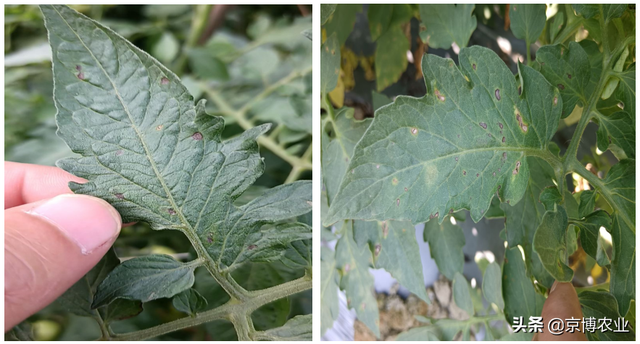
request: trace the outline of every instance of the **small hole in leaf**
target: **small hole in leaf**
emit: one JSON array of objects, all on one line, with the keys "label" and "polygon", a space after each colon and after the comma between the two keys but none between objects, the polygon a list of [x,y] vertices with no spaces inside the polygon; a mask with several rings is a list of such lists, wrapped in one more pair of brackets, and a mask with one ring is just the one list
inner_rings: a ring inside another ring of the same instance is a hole
[{"label": "small hole in leaf", "polygon": [[501,100],[500,91],[501,90],[497,89],[495,91],[495,96],[498,101]]},{"label": "small hole in leaf", "polygon": [[619,102],[617,105],[620,109],[624,109],[624,104],[623,102]]},{"label": "small hole in leaf", "polygon": [[168,208],[168,210],[167,210],[170,215],[176,215],[176,211],[172,208]]},{"label": "small hole in leaf", "polygon": [[557,86],[560,90],[564,90],[565,88],[563,84],[558,84]]},{"label": "small hole in leaf", "polygon": [[463,170],[463,175],[466,175],[466,170]]},{"label": "small hole in leaf", "polygon": [[375,247],[374,253],[376,257],[377,256],[379,255],[381,250],[381,246],[380,244],[376,244]]},{"label": "small hole in leaf", "polygon": [[115,193],[114,196],[119,199],[122,200],[124,199],[124,195],[121,193]]},{"label": "small hole in leaf", "polygon": [[516,164],[514,171],[513,169],[513,174],[515,175],[519,173],[519,169],[521,165],[520,161],[517,161]]},{"label": "small hole in leaf", "polygon": [[503,129],[503,124],[499,122],[498,121],[498,125],[500,129]]},{"label": "small hole in leaf", "polygon": [[169,79],[165,77],[161,78],[161,83],[162,85],[166,85],[169,84]]},{"label": "small hole in leaf", "polygon": [[440,93],[438,89],[435,89],[435,94],[436,96],[439,100],[444,102],[445,100],[445,96]]},{"label": "small hole in leaf", "polygon": [[376,169],[379,169],[380,167],[380,166],[378,163],[376,166]]},{"label": "small hole in leaf", "polygon": [[413,126],[410,130],[410,131],[412,135],[416,135],[418,133],[418,129],[417,128],[413,128]]},{"label": "small hole in leaf", "polygon": [[553,105],[556,106],[558,102],[558,97],[556,97],[558,96],[554,97],[553,101]]},{"label": "small hole in leaf", "polygon": [[158,125],[155,129],[158,131],[162,130],[163,129],[163,125]]},{"label": "small hole in leaf", "polygon": [[202,140],[203,136],[200,132],[195,132],[192,136],[193,139],[197,141],[198,141]]}]

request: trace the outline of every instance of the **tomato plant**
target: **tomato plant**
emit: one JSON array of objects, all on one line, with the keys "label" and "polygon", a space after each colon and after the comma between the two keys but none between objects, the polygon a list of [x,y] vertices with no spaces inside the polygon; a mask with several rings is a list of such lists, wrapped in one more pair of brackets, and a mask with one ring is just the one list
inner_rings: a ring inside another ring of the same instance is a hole
[{"label": "tomato plant", "polygon": [[[399,335],[398,340],[451,339],[460,333],[464,339],[484,325],[487,340],[509,334],[505,330],[495,334],[490,323],[500,319],[502,326],[540,315],[545,298],[555,281],[575,283],[585,317],[627,318],[626,332],[587,331],[590,340],[635,339],[635,7],[626,5],[517,5],[493,9],[484,5],[484,12],[471,5],[328,5],[323,8],[322,81],[322,167],[325,207],[322,213],[324,242],[336,240],[335,249],[322,247],[322,330],[331,327],[338,314],[338,289],[345,291],[347,304],[376,336],[380,337],[378,309],[369,268],[383,268],[412,293],[427,302],[419,250],[413,230],[416,224],[425,223],[424,237],[441,274],[453,282],[453,301],[468,314],[468,320],[426,319],[424,325]],[[468,218],[476,222],[486,218],[504,218],[504,230],[493,240],[505,241],[506,253],[495,261],[478,263],[483,273],[481,297],[463,275],[465,237],[456,221]],[[514,41],[523,40],[526,52],[518,55],[483,23],[483,12],[500,16]],[[495,40],[494,50],[470,43],[470,37],[480,30]],[[361,67],[366,81],[375,81],[374,92],[365,97],[353,71]],[[403,80],[411,80],[415,70],[424,80],[424,92],[414,92]],[[602,273],[588,282],[577,275],[579,256],[587,276],[596,266]],[[515,333],[505,339],[530,338],[532,333]],[[569,125],[573,130],[569,140],[560,139]],[[358,97],[372,99],[372,105],[358,103]],[[368,105],[376,110],[372,119],[366,116]],[[411,97],[397,92],[403,89],[412,90]],[[593,122],[598,131],[584,131]],[[374,42],[375,48],[357,42]],[[356,48],[362,54],[353,59]]]},{"label": "tomato plant", "polygon": [[[143,340],[153,338],[227,339],[252,340],[311,339],[310,297],[311,281],[311,180],[305,180],[310,169],[310,41],[302,32],[310,29],[310,18],[284,19],[276,23],[266,14],[258,15],[248,29],[248,37],[228,34],[204,35],[213,7],[208,5],[190,6],[147,7],[149,13],[163,12],[166,31],[161,32],[150,55],[113,30],[67,6],[43,5],[41,9],[51,48],[57,132],[73,153],[55,163],[61,168],[87,180],[84,184],[70,183],[72,192],[100,197],[118,209],[124,223],[138,223],[127,230],[98,265],[60,297],[52,307],[34,316],[36,336],[45,324],[69,322],[61,339]],[[166,21],[178,12],[186,19],[186,43],[182,45]],[[29,337],[28,321],[9,333],[10,338]],[[182,79],[158,60],[171,65],[183,75]],[[269,153],[267,162],[260,154],[260,145]],[[280,168],[270,170],[265,166],[272,163]],[[258,182],[265,171],[271,175]],[[206,106],[205,96],[215,104]],[[172,332],[192,328],[177,335]]]}]

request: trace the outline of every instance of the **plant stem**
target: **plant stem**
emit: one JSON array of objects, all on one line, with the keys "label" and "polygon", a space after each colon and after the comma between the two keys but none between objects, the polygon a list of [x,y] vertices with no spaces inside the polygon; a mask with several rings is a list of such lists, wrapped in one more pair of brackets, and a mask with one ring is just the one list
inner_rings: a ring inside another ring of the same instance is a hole
[{"label": "plant stem", "polygon": [[527,39],[526,42],[526,55],[527,60],[526,62],[527,66],[530,66],[532,61],[531,60],[531,56],[530,47],[531,45],[529,41]]},{"label": "plant stem", "polygon": [[207,19],[208,21],[208,16],[211,5],[196,5],[195,12],[191,25],[191,28],[186,42],[182,49],[182,53],[175,66],[174,71],[176,75],[181,75],[187,62],[187,54],[188,50],[194,47],[197,43],[200,36],[206,25]]},{"label": "plant stem", "polygon": [[286,283],[262,290],[249,292],[249,298],[244,301],[231,300],[224,305],[211,310],[199,313],[192,317],[186,317],[170,322],[159,325],[151,328],[124,334],[116,334],[109,339],[114,340],[143,340],[153,338],[168,333],[182,329],[188,328],[215,320],[226,319],[233,321],[238,319],[231,320],[231,315],[244,315],[248,316],[256,309],[264,305],[274,301],[294,294],[312,288],[312,282],[310,276],[305,276],[300,278]]}]

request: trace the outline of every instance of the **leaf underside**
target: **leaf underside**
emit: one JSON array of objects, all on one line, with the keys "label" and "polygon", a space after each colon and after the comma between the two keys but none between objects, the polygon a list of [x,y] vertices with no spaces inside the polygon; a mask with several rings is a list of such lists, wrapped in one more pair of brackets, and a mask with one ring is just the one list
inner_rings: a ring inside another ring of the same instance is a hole
[{"label": "leaf underside", "polygon": [[[234,265],[242,253],[254,243],[250,241],[263,225],[286,220],[311,211],[311,181],[300,181],[273,188],[247,204],[236,206],[233,202],[264,172],[264,163],[260,156],[256,138],[271,128],[269,124],[260,125],[226,141],[220,138],[225,125],[222,118],[206,114],[203,100],[194,106],[192,97],[176,75],[147,54],[108,28],[65,6],[41,6],[53,52],[54,96],[57,112],[58,134],[79,157],[60,160],[57,166],[88,181],[83,184],[69,183],[73,192],[102,198],[114,206],[121,215],[123,222],[146,222],[155,230],[169,229],[181,231],[189,237],[197,252],[206,252],[203,258],[222,270]],[[96,304],[129,294],[123,291],[113,294],[114,290],[104,291],[114,296]],[[171,296],[185,289],[183,285],[167,295]],[[145,301],[156,297],[148,293],[140,298]]]}]

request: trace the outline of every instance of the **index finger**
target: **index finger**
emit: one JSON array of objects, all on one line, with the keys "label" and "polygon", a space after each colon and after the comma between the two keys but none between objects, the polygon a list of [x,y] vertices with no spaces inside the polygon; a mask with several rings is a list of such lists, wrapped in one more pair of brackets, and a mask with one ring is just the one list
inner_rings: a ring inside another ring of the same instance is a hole
[{"label": "index finger", "polygon": [[67,184],[71,181],[82,183],[87,181],[67,172],[57,167],[11,162],[5,162],[5,182],[4,186],[5,190],[5,202],[4,207],[5,209],[54,197],[61,194],[72,193]]}]

